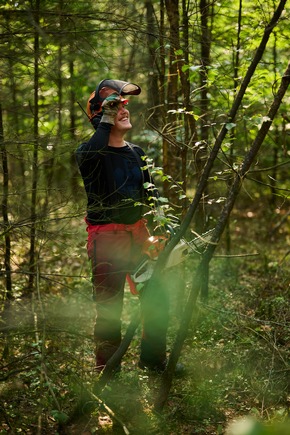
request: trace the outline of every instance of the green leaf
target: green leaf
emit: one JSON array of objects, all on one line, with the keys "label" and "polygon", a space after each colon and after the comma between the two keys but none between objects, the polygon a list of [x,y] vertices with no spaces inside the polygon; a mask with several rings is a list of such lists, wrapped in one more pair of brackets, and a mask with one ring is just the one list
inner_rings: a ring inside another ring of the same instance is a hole
[{"label": "green leaf", "polygon": [[168,203],[168,198],[164,197],[160,197],[159,196],[158,201],[164,203]]},{"label": "green leaf", "polygon": [[181,72],[185,72],[190,68],[189,65],[185,64],[186,65],[183,65],[181,69],[183,71]]},{"label": "green leaf", "polygon": [[175,55],[182,55],[183,54],[183,50],[182,49],[178,49],[176,50],[175,51]]},{"label": "green leaf", "polygon": [[155,187],[153,183],[147,182],[143,184],[144,188],[147,189],[154,187]]},{"label": "green leaf", "polygon": [[226,129],[229,130],[233,129],[236,125],[235,123],[227,123],[226,125]]},{"label": "green leaf", "polygon": [[63,424],[67,422],[69,418],[69,416],[65,413],[58,410],[52,410],[51,413],[53,417],[58,423]]},{"label": "green leaf", "polygon": [[197,71],[202,68],[202,65],[194,65],[190,67],[190,70],[193,71]]}]

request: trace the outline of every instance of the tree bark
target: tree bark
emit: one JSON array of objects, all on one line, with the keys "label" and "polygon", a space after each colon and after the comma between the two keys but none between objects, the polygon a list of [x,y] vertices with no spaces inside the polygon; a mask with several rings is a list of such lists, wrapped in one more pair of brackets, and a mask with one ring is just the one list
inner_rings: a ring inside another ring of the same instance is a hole
[{"label": "tree bark", "polygon": [[157,50],[157,45],[158,41],[157,36],[157,25],[155,17],[154,5],[153,5],[151,0],[147,0],[145,3],[146,13],[147,37],[147,43],[149,55],[148,56],[148,70],[149,72],[147,82],[148,89],[147,94],[148,101],[152,102],[154,113],[154,117],[152,117],[152,122],[157,128],[160,124],[161,114],[160,99],[159,82],[158,78],[160,74],[160,69],[158,63],[159,56],[156,55],[160,53]]},{"label": "tree bark", "polygon": [[208,85],[207,74],[208,68],[210,64],[210,59],[211,37],[209,24],[210,12],[210,8],[211,6],[208,0],[200,0],[200,15],[201,27],[200,42],[201,58],[200,81],[201,91],[200,106],[202,119],[201,134],[201,140],[207,143],[208,139],[208,107],[209,103],[208,92]]},{"label": "tree bark", "polygon": [[36,268],[36,230],[37,220],[36,211],[37,197],[38,175],[39,170],[38,166],[39,136],[38,132],[39,110],[38,106],[39,80],[39,65],[38,67],[40,49],[39,44],[39,16],[40,0],[36,0],[35,6],[34,19],[35,32],[34,37],[34,130],[34,144],[33,153],[32,170],[31,203],[30,210],[31,220],[30,237],[29,260],[29,269],[28,290],[32,291],[34,287]]},{"label": "tree bark", "polygon": [[[169,66],[167,82],[167,97],[166,112],[170,110],[174,111],[169,115],[170,119],[170,122],[166,124],[165,133],[163,137],[163,166],[165,174],[169,174],[174,180],[178,180],[178,168],[177,159],[178,151],[173,142],[175,143],[177,119],[176,111],[178,107],[178,66],[176,60],[176,51],[179,47],[179,0],[165,0],[166,11],[169,23],[169,41],[170,45],[169,50]],[[168,182],[164,182],[164,194],[173,204],[175,200],[175,195]]]},{"label": "tree bark", "polygon": [[10,300],[13,298],[12,289],[11,262],[11,244],[9,228],[8,206],[9,190],[9,174],[8,159],[7,152],[4,140],[3,122],[2,111],[2,106],[0,102],[0,148],[2,164],[3,174],[3,189],[2,206],[3,228],[4,238],[5,242],[4,253],[5,284],[5,294],[2,300]]},{"label": "tree bark", "polygon": [[[187,192],[188,176],[188,170],[187,166],[188,158],[188,153],[194,148],[194,144],[198,141],[196,122],[193,116],[188,114],[188,113],[192,111],[192,105],[190,101],[190,86],[189,69],[183,70],[182,68],[183,64],[189,65],[189,28],[188,5],[187,0],[182,0],[182,14],[183,36],[180,45],[182,49],[182,59],[177,64],[181,82],[181,90],[183,97],[183,104],[185,109],[184,118],[184,138],[183,143],[181,146],[181,164],[182,168],[181,175],[181,179],[183,183],[183,189],[185,193]],[[184,215],[188,204],[186,198],[183,202],[183,213]]]},{"label": "tree bark", "polygon": [[[236,94],[239,83],[239,77],[240,57],[241,39],[242,17],[242,0],[239,0],[238,22],[237,23],[237,38],[235,50],[234,63],[234,75],[233,79],[234,89],[234,93]],[[235,128],[232,128],[230,135],[230,151],[229,162],[232,167],[233,161],[235,141]],[[226,251],[228,255],[230,255],[231,249],[231,234],[230,221],[228,221],[226,232]],[[231,180],[227,180],[228,185]]]}]

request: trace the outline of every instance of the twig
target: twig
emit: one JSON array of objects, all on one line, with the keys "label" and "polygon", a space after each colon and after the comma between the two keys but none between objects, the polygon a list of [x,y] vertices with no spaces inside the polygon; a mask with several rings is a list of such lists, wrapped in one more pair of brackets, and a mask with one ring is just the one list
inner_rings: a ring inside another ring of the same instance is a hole
[{"label": "twig", "polygon": [[91,392],[89,392],[90,395],[96,402],[97,400],[98,404],[102,406],[110,416],[114,420],[121,426],[125,435],[129,435],[130,433],[126,426],[125,425],[122,421],[115,413],[111,408],[109,408],[107,404],[101,399]]},{"label": "twig", "polygon": [[35,365],[33,365],[19,369],[15,369],[10,371],[5,375],[0,377],[0,382],[2,382],[6,381],[11,377],[14,375],[18,374],[22,372],[27,372],[32,369],[31,368],[35,367],[36,363]]},{"label": "twig", "polygon": [[287,221],[288,217],[290,214],[290,209],[282,218],[272,229],[270,233],[270,235],[273,235],[284,223],[285,222]]},{"label": "twig", "polygon": [[247,257],[258,256],[261,254],[258,252],[254,253],[250,253],[240,254],[217,254],[213,255],[213,258],[240,258]]},{"label": "twig", "polygon": [[70,417],[68,421],[64,426],[68,427],[76,422],[80,415],[88,414],[88,413],[93,411],[96,408],[97,404],[103,408],[109,415],[109,416],[121,426],[125,435],[131,434],[121,419],[95,392],[89,391],[82,383],[82,388],[85,394],[82,398],[78,403]]},{"label": "twig", "polygon": [[279,264],[281,265],[283,262],[287,257],[290,253],[290,251],[289,249],[281,260]]},{"label": "twig", "polygon": [[265,320],[257,318],[253,316],[251,316],[234,311],[227,309],[217,309],[205,303],[199,301],[199,305],[203,306],[203,308],[207,309],[210,311],[215,312],[220,314],[224,314],[231,315],[236,317],[245,319],[266,325],[273,325],[280,326],[285,328],[290,327],[285,323],[277,322],[270,320]]}]

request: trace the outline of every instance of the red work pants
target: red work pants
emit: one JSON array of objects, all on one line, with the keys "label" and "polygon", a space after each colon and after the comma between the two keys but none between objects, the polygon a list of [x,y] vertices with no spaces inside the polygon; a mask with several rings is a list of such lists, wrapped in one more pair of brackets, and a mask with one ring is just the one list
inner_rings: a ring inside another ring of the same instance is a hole
[{"label": "red work pants", "polygon": [[[121,341],[121,318],[123,306],[124,286],[127,273],[131,272],[138,264],[142,256],[142,248],[149,235],[146,225],[143,219],[132,225],[117,224],[99,225],[88,225],[88,255],[91,261],[93,278],[94,295],[96,302],[97,313],[94,330],[94,335],[96,347],[96,359],[97,369],[101,370],[109,359],[117,349]],[[151,304],[142,307],[142,296],[141,300],[141,306],[143,317],[143,333],[141,343],[141,353],[140,358],[143,362],[153,366],[160,366],[164,364],[166,357],[166,336],[168,320],[168,303],[166,293],[159,285]]]}]

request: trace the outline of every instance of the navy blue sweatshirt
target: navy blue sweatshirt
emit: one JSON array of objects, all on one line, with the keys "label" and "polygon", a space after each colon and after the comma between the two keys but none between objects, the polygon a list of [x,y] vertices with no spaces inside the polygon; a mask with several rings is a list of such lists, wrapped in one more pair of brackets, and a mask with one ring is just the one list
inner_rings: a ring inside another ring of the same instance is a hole
[{"label": "navy blue sweatshirt", "polygon": [[147,196],[152,195],[152,191],[147,191],[143,185],[147,182],[152,183],[148,169],[140,169],[147,164],[142,158],[145,154],[139,146],[126,143],[126,146],[120,148],[108,146],[110,132],[112,125],[105,123],[100,123],[95,132],[88,142],[81,144],[76,151],[76,158],[83,180],[87,196],[87,221],[91,224],[95,225],[100,224],[115,223],[132,224],[138,221],[142,217]]}]

